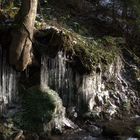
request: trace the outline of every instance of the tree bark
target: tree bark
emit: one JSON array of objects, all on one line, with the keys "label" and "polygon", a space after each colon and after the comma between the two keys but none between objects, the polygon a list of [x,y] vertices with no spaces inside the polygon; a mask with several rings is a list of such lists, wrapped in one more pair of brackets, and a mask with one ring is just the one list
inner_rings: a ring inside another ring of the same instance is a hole
[{"label": "tree bark", "polygon": [[30,65],[32,62],[32,55],[33,57],[32,50],[32,44],[33,34],[35,19],[36,18],[37,6],[38,0],[22,0],[22,4],[16,19],[15,22],[17,26],[12,32],[12,40],[11,45],[9,51],[9,60],[10,64],[15,65],[17,69],[22,71],[26,69],[28,65]]}]

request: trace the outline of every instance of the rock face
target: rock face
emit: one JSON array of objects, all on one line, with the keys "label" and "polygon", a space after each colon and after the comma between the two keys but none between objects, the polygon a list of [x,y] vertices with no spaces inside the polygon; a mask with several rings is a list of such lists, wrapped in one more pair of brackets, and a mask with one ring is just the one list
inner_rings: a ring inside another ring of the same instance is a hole
[{"label": "rock face", "polygon": [[[43,36],[42,45],[38,46],[39,52],[39,53],[34,48],[34,51],[37,57],[38,63],[38,70],[35,70],[36,66],[28,70],[29,72],[27,78],[25,78],[22,72],[20,81],[26,89],[21,99],[22,105],[19,111],[21,113],[18,119],[17,118],[19,125],[22,129],[40,133],[41,132],[47,132],[53,130],[58,133],[62,132],[64,126],[73,128],[77,127],[65,116],[66,112],[71,118],[75,118],[79,116],[93,118],[93,119],[100,118],[111,119],[115,117],[120,117],[120,115],[139,115],[139,67],[134,63],[130,63],[122,53],[112,53],[117,50],[114,47],[112,52],[110,45],[115,45],[116,44],[104,41],[105,39],[98,41],[102,43],[100,47],[97,41],[93,41],[90,48],[85,41],[86,40],[78,41],[81,40],[80,36],[73,38],[68,34],[68,35],[59,30],[50,28],[49,30],[49,34],[44,31],[47,36],[47,39]],[[0,62],[1,66],[0,73],[1,77],[0,86],[2,102],[1,107],[2,109],[16,97],[16,72],[8,65],[4,54],[2,50],[0,50]],[[40,76],[40,80],[35,78],[36,74]],[[9,112],[10,116],[17,116],[12,114]],[[31,84],[35,82],[35,86]],[[37,79],[37,82],[32,81]],[[31,82],[29,84],[29,78]],[[43,46],[44,48],[39,48]]]},{"label": "rock face", "polygon": [[132,110],[136,113],[134,110],[133,105],[136,103],[135,98],[137,98],[138,100],[137,91],[133,90],[132,87],[131,79],[126,79],[129,70],[126,69],[126,63],[122,55],[117,55],[113,62],[104,66],[103,63],[97,63],[94,68],[90,73],[86,73],[80,74],[76,71],[74,67],[71,67],[70,61],[72,61],[71,55],[67,54],[62,51],[58,51],[57,55],[53,58],[46,56],[42,56],[41,65],[42,63],[41,72],[41,83],[50,87],[54,90],[58,92],[62,99],[65,107],[69,108],[73,107],[78,114],[84,114],[85,117],[99,117],[97,118],[103,117],[109,119],[116,116],[120,113],[126,112],[130,114]]}]

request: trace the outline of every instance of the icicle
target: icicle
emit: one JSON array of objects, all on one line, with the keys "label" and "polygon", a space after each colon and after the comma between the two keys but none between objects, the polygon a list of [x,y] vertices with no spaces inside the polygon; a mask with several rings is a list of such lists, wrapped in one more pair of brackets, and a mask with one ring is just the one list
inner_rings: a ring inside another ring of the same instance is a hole
[{"label": "icicle", "polygon": [[60,94],[66,106],[71,104],[72,96],[72,95],[74,91],[74,87],[73,76],[72,69],[66,65],[67,61],[66,63],[67,57],[67,56],[60,51],[55,58],[51,58],[43,56],[42,59],[41,76],[41,85],[44,86],[48,86],[52,88],[54,90]]},{"label": "icicle", "polygon": [[48,74],[47,63],[47,57],[43,56],[41,60],[41,86],[43,87],[48,85],[48,75],[47,72]]},{"label": "icicle", "polygon": [[5,51],[0,47],[0,112],[4,112],[6,111],[6,107],[12,103],[16,98],[17,92],[17,79],[16,81],[17,76],[15,71],[7,64],[6,55]]}]

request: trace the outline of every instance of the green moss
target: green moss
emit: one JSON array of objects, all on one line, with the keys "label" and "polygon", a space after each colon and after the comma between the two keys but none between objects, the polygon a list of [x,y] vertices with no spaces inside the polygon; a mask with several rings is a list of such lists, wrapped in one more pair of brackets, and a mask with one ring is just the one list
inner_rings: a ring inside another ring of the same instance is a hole
[{"label": "green moss", "polygon": [[[46,43],[49,43],[45,45],[48,47],[44,47],[44,52],[41,53],[45,53],[50,56],[55,57],[58,51],[62,50],[63,51],[67,54],[71,56],[72,56],[73,63],[72,65],[77,71],[81,72],[90,72],[95,69],[95,68],[99,63],[105,68],[104,64],[105,65],[107,65],[112,63],[115,61],[119,54],[120,53],[119,48],[124,42],[122,38],[118,38],[107,36],[108,37],[96,38],[87,38],[79,35],[73,32],[68,31],[64,29],[57,30],[53,28],[50,29],[46,31],[46,36],[45,36],[47,40]],[[43,50],[42,49],[41,45],[39,50]]]},{"label": "green moss", "polygon": [[81,40],[77,40],[77,43],[71,47],[74,52],[74,58],[78,59],[81,65],[85,70],[89,72],[93,70],[94,70],[95,66],[97,66],[99,63],[102,64],[103,69],[105,68],[105,64],[106,65],[113,63],[116,59],[119,53],[118,41],[117,43],[116,40],[110,37],[110,40],[105,38],[93,40],[91,41],[86,39],[85,41],[82,37]]},{"label": "green moss", "polygon": [[[100,38],[93,39],[95,38],[90,39],[86,38],[75,33],[69,32],[65,32],[63,39],[64,44],[63,47],[66,52],[72,52],[72,54],[75,62],[76,61],[77,61],[76,65],[80,70],[84,68],[85,72],[89,72],[95,69],[95,65],[96,66],[100,63],[104,68],[107,66],[104,66],[114,62],[118,56],[120,52],[120,46],[126,42],[121,38],[117,38],[109,36],[103,37],[99,39]],[[66,41],[66,45],[65,43]]]},{"label": "green moss", "polygon": [[40,89],[41,88],[36,86],[31,88],[30,88],[27,90],[22,88],[22,91],[20,88],[20,92],[22,95],[22,101],[23,111],[21,121],[22,121],[22,125],[21,127],[26,130],[28,130],[34,132],[43,132],[44,126],[43,128],[43,124],[50,121],[53,115],[55,109],[55,105],[54,100],[52,95],[47,93],[52,91],[44,92]]}]

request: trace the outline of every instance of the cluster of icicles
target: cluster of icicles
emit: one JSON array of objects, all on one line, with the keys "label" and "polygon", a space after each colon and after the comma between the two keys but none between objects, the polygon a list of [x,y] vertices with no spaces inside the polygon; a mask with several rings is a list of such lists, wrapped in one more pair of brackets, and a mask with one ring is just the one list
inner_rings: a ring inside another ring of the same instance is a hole
[{"label": "cluster of icicles", "polygon": [[[119,58],[115,65],[111,64],[106,72],[103,72],[100,64],[99,63],[97,67],[100,71],[99,72],[95,71],[94,71],[90,74],[85,74],[81,75],[76,72],[72,69],[68,63],[70,58],[65,54],[63,52],[59,51],[55,58],[51,58],[47,56],[43,56],[42,58],[41,77],[41,85],[44,86],[48,86],[59,94],[63,101],[64,106],[68,108],[71,107],[76,107],[76,111],[80,111],[84,109],[90,111],[92,111],[96,109],[100,112],[102,112],[102,109],[104,105],[108,103],[109,104],[107,110],[111,114],[114,114],[116,111],[116,106],[112,104],[114,104],[114,97],[115,95],[117,99],[119,104],[121,103],[119,99],[119,97],[123,99],[127,100],[126,93],[127,89],[126,85],[125,87],[121,86],[125,81],[122,78],[120,74],[122,65],[120,60]],[[115,87],[116,91],[117,92],[106,89],[106,81],[101,77],[105,76],[109,79],[111,79],[111,77],[116,77],[117,81],[120,86],[118,87],[115,83]],[[125,93],[123,94],[119,94],[118,96],[118,92]],[[111,99],[110,95],[114,96]],[[113,110],[112,108],[113,105]],[[111,109],[111,113],[110,112]]]},{"label": "cluster of icicles", "polygon": [[17,91],[17,79],[16,81],[17,76],[16,72],[7,64],[6,56],[6,52],[0,47],[0,112],[5,112],[7,108],[8,105],[12,104],[12,101],[14,101],[16,97]]},{"label": "cluster of icicles", "polygon": [[67,62],[68,59],[69,61],[69,56],[66,55],[62,52],[60,50],[55,58],[52,58],[45,56],[42,57],[41,78],[41,85],[44,86],[48,86],[50,87],[57,92],[58,92],[63,101],[64,105],[67,107],[73,106],[77,106],[79,110],[82,106],[80,105],[87,104],[91,98],[95,95],[95,91],[99,91],[100,89],[101,75],[96,75],[96,79],[93,80],[94,77],[90,75],[86,75],[86,74],[82,76],[72,70],[72,69]]},{"label": "cluster of icicles", "polygon": [[[67,57],[60,51],[55,58],[52,58],[45,56],[42,57],[41,77],[41,86],[48,86],[52,88],[54,90],[59,93],[65,103],[71,104],[72,95],[73,95],[74,86],[73,75],[72,69],[67,65],[66,64]],[[61,95],[62,93],[62,97]]]}]

